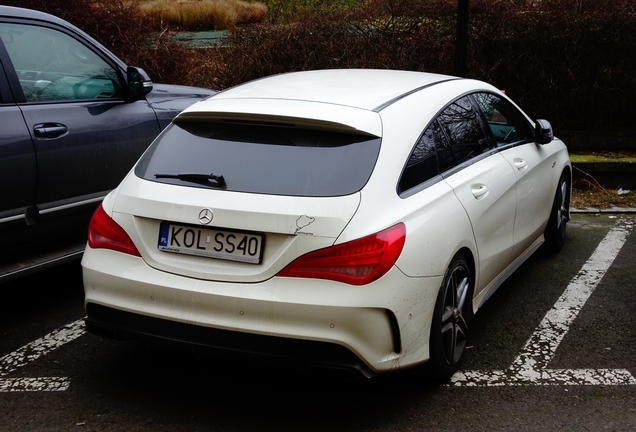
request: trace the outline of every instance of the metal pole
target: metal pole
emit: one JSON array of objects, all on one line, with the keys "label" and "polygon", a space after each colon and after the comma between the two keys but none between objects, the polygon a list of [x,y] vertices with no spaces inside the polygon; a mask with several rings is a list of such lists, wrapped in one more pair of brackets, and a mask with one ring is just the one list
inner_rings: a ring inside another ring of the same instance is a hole
[{"label": "metal pole", "polygon": [[455,75],[461,77],[465,77],[467,69],[467,55],[468,33],[469,0],[458,0],[457,24],[456,33],[455,61],[454,72]]}]

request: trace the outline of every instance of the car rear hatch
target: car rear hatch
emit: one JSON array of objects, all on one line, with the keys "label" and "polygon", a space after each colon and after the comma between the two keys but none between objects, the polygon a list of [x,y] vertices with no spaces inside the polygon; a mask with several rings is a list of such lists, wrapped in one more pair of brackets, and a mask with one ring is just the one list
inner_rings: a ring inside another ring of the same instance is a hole
[{"label": "car rear hatch", "polygon": [[[152,267],[172,273],[201,279],[234,282],[258,282],[271,278],[296,258],[308,252],[333,245],[360,205],[360,193],[373,171],[380,147],[380,138],[366,130],[331,119],[310,119],[287,116],[271,116],[207,112],[195,112],[177,119],[153,144],[139,162],[134,171],[120,186],[112,216],[129,234],[146,262]],[[362,111],[376,120],[367,122],[377,130],[378,114]],[[359,112],[349,118],[365,117]]]}]

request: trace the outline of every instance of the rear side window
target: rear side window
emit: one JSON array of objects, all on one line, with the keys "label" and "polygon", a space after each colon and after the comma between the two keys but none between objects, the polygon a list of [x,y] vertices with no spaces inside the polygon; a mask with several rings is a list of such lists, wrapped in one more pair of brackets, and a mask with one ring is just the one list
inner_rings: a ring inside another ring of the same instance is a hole
[{"label": "rear side window", "polygon": [[[359,191],[367,182],[374,168],[380,150],[380,138],[337,132],[256,125],[192,122],[173,123],[153,144],[140,160],[134,172],[137,176],[147,180],[192,187],[215,187],[231,191],[292,196],[322,197],[347,195]],[[157,174],[193,174],[223,176],[224,184],[186,181],[172,178],[156,178]]]},{"label": "rear side window", "polygon": [[436,147],[439,145],[437,141],[443,136],[438,133],[438,126],[435,121],[424,132],[416,144],[403,172],[400,182],[399,189],[400,193],[408,190],[438,175],[438,163],[436,155]]},{"label": "rear side window", "polygon": [[[447,154],[442,157],[444,161],[443,166],[440,166],[440,171],[462,163],[490,149],[490,141],[488,140],[478,112],[473,105],[469,97],[463,97],[450,104],[440,115],[438,119],[442,127],[443,132],[448,138],[450,142],[450,148]],[[446,147],[443,152],[447,152]]]},{"label": "rear side window", "polygon": [[401,193],[413,188],[456,166],[465,162],[491,149],[491,145],[484,128],[479,112],[469,97],[465,96],[449,104],[429,125],[416,144],[406,165],[399,184],[399,192]]}]

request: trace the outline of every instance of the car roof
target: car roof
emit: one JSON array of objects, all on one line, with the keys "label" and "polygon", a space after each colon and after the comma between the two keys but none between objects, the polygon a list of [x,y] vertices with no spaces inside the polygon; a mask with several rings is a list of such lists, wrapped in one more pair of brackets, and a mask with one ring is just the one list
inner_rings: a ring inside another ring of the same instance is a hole
[{"label": "car roof", "polygon": [[177,117],[174,121],[235,121],[251,123],[267,121],[292,126],[358,132],[382,137],[382,122],[378,114],[383,108],[412,93],[442,82],[460,79],[455,77],[427,73],[390,70],[340,69],[296,72],[272,76],[253,81],[231,88],[190,106]]},{"label": "car roof", "polygon": [[373,111],[377,111],[408,94],[441,82],[458,79],[451,76],[428,73],[396,70],[346,69],[295,72],[271,76],[243,84],[220,93],[214,98],[225,99],[263,99],[292,100],[340,105]]},{"label": "car roof", "polygon": [[9,6],[0,5],[0,16],[6,17],[19,18],[25,18],[38,20],[50,22],[61,25],[68,26],[68,22],[65,21],[53,15],[43,12],[24,8]]}]

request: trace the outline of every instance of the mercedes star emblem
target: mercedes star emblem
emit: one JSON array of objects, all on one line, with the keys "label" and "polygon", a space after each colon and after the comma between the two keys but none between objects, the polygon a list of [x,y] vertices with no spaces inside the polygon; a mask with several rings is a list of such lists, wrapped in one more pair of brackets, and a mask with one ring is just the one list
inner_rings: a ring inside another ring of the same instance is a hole
[{"label": "mercedes star emblem", "polygon": [[213,219],[213,213],[211,209],[206,208],[202,210],[201,210],[199,214],[199,222],[202,224],[209,224]]}]

